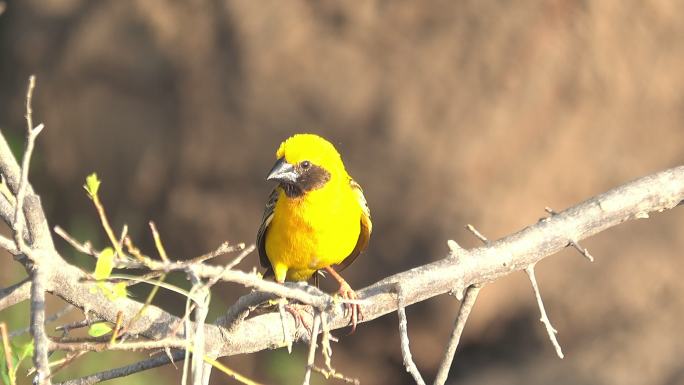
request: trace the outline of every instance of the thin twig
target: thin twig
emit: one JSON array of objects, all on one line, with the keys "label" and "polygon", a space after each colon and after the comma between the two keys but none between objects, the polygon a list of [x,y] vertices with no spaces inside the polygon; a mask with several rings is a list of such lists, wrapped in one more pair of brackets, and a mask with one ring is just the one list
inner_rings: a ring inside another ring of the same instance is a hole
[{"label": "thin twig", "polygon": [[535,274],[534,268],[534,264],[528,266],[525,270],[531,282],[540,312],[540,320],[544,325],[550,340],[552,343],[559,358],[564,358],[564,356],[561,347],[558,342],[556,336],[557,330],[553,328],[549,319],[548,318],[543,302],[536,279]]},{"label": "thin twig", "polygon": [[[171,329],[171,335],[175,335],[179,334],[180,327],[185,327],[186,331],[191,324],[190,320],[190,316],[194,310],[197,305],[188,298],[186,300],[186,305],[184,314],[182,318],[178,320],[177,324]],[[185,335],[186,333],[182,333]]]},{"label": "thin twig", "polygon": [[210,252],[191,259],[186,262],[191,264],[195,264],[217,257],[221,255],[239,250],[245,250],[245,243],[239,243],[236,245],[232,245],[228,242],[223,242],[219,247],[214,250]]},{"label": "thin twig", "polygon": [[581,247],[576,241],[572,240],[570,240],[570,245],[574,248],[587,259],[591,262],[594,262],[594,257],[589,253],[588,249]]},{"label": "thin twig", "polygon": [[4,356],[8,377],[9,377],[10,385],[16,385],[16,375],[14,370],[14,366],[9,338],[7,331],[7,326],[4,322],[0,322],[0,336],[2,339],[2,344],[4,352]]},{"label": "thin twig", "polygon": [[160,256],[162,260],[163,261],[168,263],[170,260],[166,252],[155,224],[153,221],[149,221],[149,226],[152,232],[155,245]]},{"label": "thin twig", "polygon": [[184,331],[184,336],[186,340],[186,347],[183,354],[185,354],[183,363],[181,381],[181,385],[185,385],[189,382],[187,380],[190,373],[190,347],[192,339],[192,335],[193,331],[192,324],[190,319],[190,315],[192,311],[191,308],[192,305],[196,306],[196,303],[191,301],[190,295],[187,295],[185,302],[185,310],[183,318],[182,316]]},{"label": "thin twig", "polygon": [[[135,315],[128,323],[126,330],[131,328],[149,306],[152,302],[162,284],[163,284],[166,277],[166,273],[162,273],[156,283],[152,288],[146,299],[144,304]],[[168,263],[168,258],[158,233],[156,227],[152,221],[150,221],[150,226],[152,230],[156,246],[159,252]],[[120,238],[120,244],[125,243],[128,249],[135,251],[134,255],[140,260],[144,259],[140,254],[138,249],[134,247],[130,239],[127,235],[127,226],[124,226],[124,229]]]},{"label": "thin twig", "polygon": [[[225,268],[227,270],[231,269],[239,264],[246,257],[257,247],[253,244],[248,247],[244,249],[241,253],[226,265]],[[241,246],[244,248],[244,244],[239,244],[238,247]]]},{"label": "thin twig", "polygon": [[464,299],[461,304],[457,318],[442,362],[437,373],[434,384],[437,385],[442,385],[446,382],[453,360],[458,345],[467,320],[481,288],[476,285],[467,287]]},{"label": "thin twig", "polygon": [[[51,376],[54,377],[57,373],[65,368],[74,361],[89,352],[77,352],[75,353],[71,353],[67,354],[64,358],[57,360],[49,362],[51,367],[57,367],[52,371]],[[29,375],[33,374],[31,369],[28,374]]]},{"label": "thin twig", "polygon": [[111,344],[115,343],[120,334],[122,330],[123,315],[122,311],[117,314],[117,318],[113,330],[112,328],[111,337],[109,343]]},{"label": "thin twig", "polygon": [[476,237],[485,244],[489,244],[489,240],[483,235],[473,226],[471,224],[467,224],[466,227],[467,231],[468,230]]},{"label": "thin twig", "polygon": [[117,378],[123,377],[143,371],[161,366],[166,365],[170,362],[176,362],[183,359],[184,355],[184,350],[174,350],[171,354],[171,358],[165,355],[161,355],[128,365],[121,367],[100,372],[89,375],[83,377],[62,382],[55,385],[93,385],[97,383]]},{"label": "thin twig", "polygon": [[319,311],[314,310],[315,312],[312,329],[307,360],[307,364],[304,378],[303,385],[309,385],[311,376],[311,372],[314,366],[315,357],[315,353],[317,348],[317,339],[319,331],[319,327],[321,323],[321,317]]},{"label": "thin twig", "polygon": [[[69,304],[64,307],[50,316],[46,318],[46,324],[53,322],[62,317],[71,311],[76,309],[75,307]],[[30,327],[16,330],[10,332],[10,337],[13,338],[20,335],[30,332]]]},{"label": "thin twig", "polygon": [[328,369],[319,367],[314,365],[312,368],[313,371],[319,373],[327,379],[332,378],[342,381],[346,383],[356,385],[360,385],[360,381],[356,378],[352,378],[344,376],[343,374],[336,371],[331,371]]},{"label": "thin twig", "polygon": [[[118,239],[118,247],[121,251],[123,249],[124,241],[127,238],[128,234],[128,225],[124,224],[122,228],[122,231]],[[121,255],[117,257],[119,258],[123,258],[125,256]]]},{"label": "thin twig", "polygon": [[132,328],[134,324],[138,321],[146,309],[150,306],[160,287],[164,282],[166,275],[165,273],[161,273],[161,275],[150,291],[143,305],[139,310],[128,323],[125,330]]},{"label": "thin twig", "polygon": [[410,373],[418,385],[426,385],[412,357],[410,350],[410,345],[407,328],[407,320],[403,303],[403,295],[401,285],[397,289],[397,309],[399,320],[400,342],[401,351],[404,364],[406,371]]},{"label": "thin twig", "polygon": [[1,248],[7,251],[11,254],[16,256],[17,255],[21,254],[17,247],[16,246],[15,242],[4,236],[0,235],[0,248]]},{"label": "thin twig", "polygon": [[292,351],[292,343],[293,343],[289,328],[287,324],[287,319],[285,307],[287,303],[287,298],[280,298],[278,301],[278,309],[280,318],[281,326],[282,324],[283,341],[285,344],[290,355]]},{"label": "thin twig", "polygon": [[96,257],[101,252],[94,249],[90,243],[90,242],[81,243],[67,233],[64,229],[59,226],[54,226],[53,230],[68,243],[77,250],[82,253]]},{"label": "thin twig", "polygon": [[222,364],[216,360],[206,356],[204,356],[203,361],[218,369],[225,374],[234,379],[246,385],[261,385],[261,384],[246,377],[238,373]]},{"label": "thin twig", "polygon": [[[462,301],[449,342],[447,346],[443,360],[438,370],[434,383],[436,385],[442,385],[446,382],[453,360],[458,345],[467,320],[481,288],[480,283],[466,287],[464,297],[458,299]],[[490,244],[489,240],[473,226],[469,224],[465,227],[486,245]],[[455,241],[447,242],[453,254],[464,252],[463,250]]]},{"label": "thin twig", "polygon": [[173,337],[169,337],[158,341],[138,341],[111,343],[107,340],[102,342],[63,342],[51,341],[49,345],[52,351],[57,350],[70,352],[79,351],[89,351],[100,352],[108,350],[131,351],[153,350],[167,348],[184,348],[189,346],[186,340]]},{"label": "thin twig", "polygon": [[30,277],[9,287],[4,289],[0,289],[0,311],[30,298],[30,292],[31,282]]},{"label": "thin twig", "polygon": [[[132,241],[130,237],[126,236],[123,240],[124,244],[126,247],[127,251],[137,259],[139,263],[142,263],[145,267],[145,263],[150,259],[148,257],[144,256],[138,248],[134,246]],[[129,266],[132,267],[134,266]]]},{"label": "thin twig", "polygon": [[25,116],[27,124],[26,147],[22,161],[20,182],[17,194],[17,202],[15,208],[15,213],[13,227],[15,240],[17,247],[21,252],[25,252],[26,248],[23,236],[25,221],[23,214],[23,208],[28,186],[28,177],[30,162],[36,139],[45,126],[42,123],[35,127],[33,126],[32,109],[31,103],[35,86],[35,76],[31,74],[27,91],[26,100],[26,114]]},{"label": "thin twig", "polygon": [[205,340],[204,325],[208,312],[210,293],[209,289],[202,282],[197,276],[191,273],[191,278],[195,292],[195,296],[201,300],[196,303],[195,314],[195,331],[193,337],[193,385],[203,385],[203,381],[205,377],[204,373],[204,369],[211,370],[211,367],[205,367],[203,358],[205,355]]},{"label": "thin twig", "polygon": [[331,335],[326,312],[320,312],[320,317],[322,333],[321,340],[321,350],[324,360],[325,368],[321,368],[313,365],[312,370],[323,375],[326,379],[333,378],[352,384],[359,385],[360,381],[356,378],[352,378],[348,377],[334,369],[331,362],[332,352],[331,341],[337,342],[337,340]]},{"label": "thin twig", "polygon": [[111,226],[104,207],[96,191],[92,194],[87,194],[92,200],[95,206],[103,228],[111,244],[115,249],[117,258],[123,258],[124,256],[122,248]]},{"label": "thin twig", "polygon": [[67,334],[72,330],[87,327],[97,323],[106,322],[106,320],[102,318],[93,318],[89,319],[85,319],[58,326],[54,329],[57,331],[63,331],[65,336]]}]

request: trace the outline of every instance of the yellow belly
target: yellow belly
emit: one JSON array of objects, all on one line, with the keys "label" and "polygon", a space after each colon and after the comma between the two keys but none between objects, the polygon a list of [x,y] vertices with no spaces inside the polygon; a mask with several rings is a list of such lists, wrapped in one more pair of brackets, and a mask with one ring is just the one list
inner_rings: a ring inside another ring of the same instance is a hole
[{"label": "yellow belly", "polygon": [[353,250],[359,237],[361,209],[354,195],[321,189],[310,192],[299,198],[288,198],[281,192],[274,211],[274,216],[267,230],[265,244],[266,252],[278,281],[289,280],[299,281],[309,279],[315,271],[331,265],[341,263]]}]

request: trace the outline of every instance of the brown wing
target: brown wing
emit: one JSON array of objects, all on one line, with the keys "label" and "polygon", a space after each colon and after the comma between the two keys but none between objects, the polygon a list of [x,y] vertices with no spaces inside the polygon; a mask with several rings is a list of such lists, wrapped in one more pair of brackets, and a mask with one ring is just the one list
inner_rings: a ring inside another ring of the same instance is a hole
[{"label": "brown wing", "polygon": [[264,275],[268,275],[270,270],[272,275],[272,269],[270,261],[267,256],[265,246],[266,233],[269,225],[273,217],[276,204],[279,194],[279,190],[277,186],[273,190],[270,195],[264,210],[262,221],[257,234],[257,245],[261,266],[269,269]]},{"label": "brown wing", "polygon": [[350,184],[355,193],[356,193],[358,202],[362,209],[360,234],[355,247],[349,256],[344,259],[340,264],[336,265],[336,270],[341,271],[350,265],[367,247],[372,230],[372,226],[370,210],[360,185],[352,179],[350,179]]}]

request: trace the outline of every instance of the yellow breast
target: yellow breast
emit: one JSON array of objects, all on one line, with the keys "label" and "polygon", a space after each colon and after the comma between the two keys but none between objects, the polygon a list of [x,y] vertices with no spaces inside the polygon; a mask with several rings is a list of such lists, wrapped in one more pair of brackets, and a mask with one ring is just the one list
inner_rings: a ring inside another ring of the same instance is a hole
[{"label": "yellow breast", "polygon": [[274,210],[274,215],[267,231],[265,243],[266,253],[271,263],[277,280],[306,280],[317,270],[343,261],[353,250],[359,237],[360,229],[361,209],[353,192],[347,185],[333,185],[310,192],[298,198],[289,198],[281,191]]}]

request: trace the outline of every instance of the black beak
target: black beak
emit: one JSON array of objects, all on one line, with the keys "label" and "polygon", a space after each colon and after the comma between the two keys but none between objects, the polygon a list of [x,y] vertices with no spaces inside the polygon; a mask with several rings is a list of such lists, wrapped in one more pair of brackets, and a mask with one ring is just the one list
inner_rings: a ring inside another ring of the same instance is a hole
[{"label": "black beak", "polygon": [[269,173],[266,179],[268,181],[274,180],[282,183],[286,183],[293,184],[298,180],[299,174],[295,171],[294,166],[284,160],[284,158],[279,158]]}]

